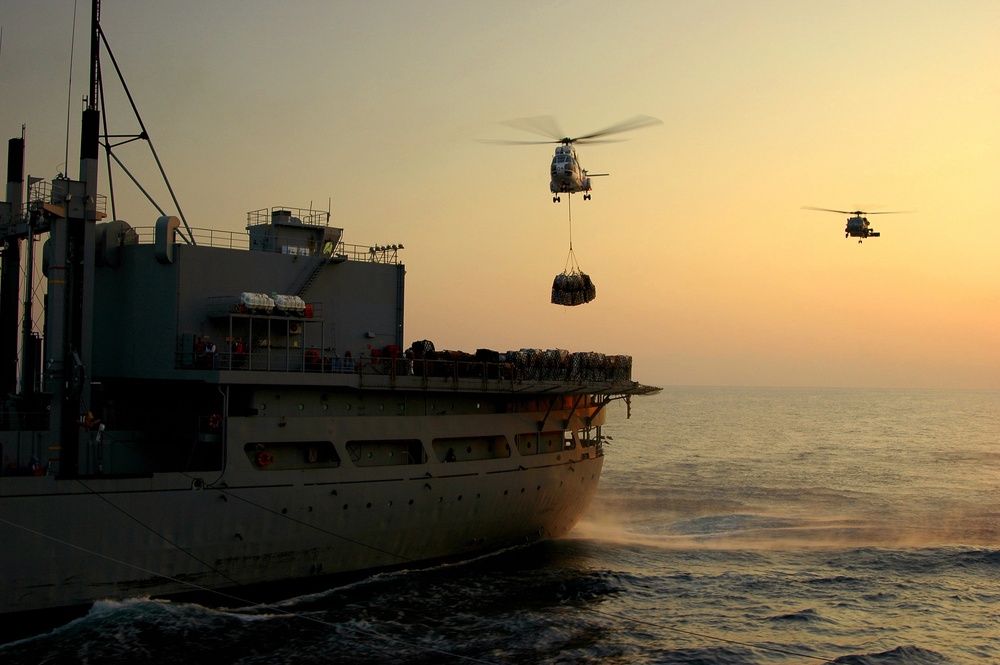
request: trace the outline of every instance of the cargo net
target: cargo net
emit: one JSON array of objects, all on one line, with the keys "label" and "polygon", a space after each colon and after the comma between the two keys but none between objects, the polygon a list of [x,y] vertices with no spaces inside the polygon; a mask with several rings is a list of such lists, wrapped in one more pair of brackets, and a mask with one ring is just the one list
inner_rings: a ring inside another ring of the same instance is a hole
[{"label": "cargo net", "polygon": [[625,383],[631,381],[632,367],[632,357],[624,355],[608,355],[592,352],[579,352],[573,353],[563,350],[522,349],[505,353],[502,360],[513,368],[515,378],[531,380],[565,380],[569,381]]},{"label": "cargo net", "polygon": [[558,305],[573,306],[588,303],[596,298],[596,288],[589,276],[578,269],[570,271],[565,271],[554,278],[551,294],[551,302]]},{"label": "cargo net", "polygon": [[563,272],[554,278],[551,295],[551,302],[558,305],[573,306],[588,303],[596,298],[596,288],[589,276],[581,271],[578,266],[571,242],[566,264]]}]

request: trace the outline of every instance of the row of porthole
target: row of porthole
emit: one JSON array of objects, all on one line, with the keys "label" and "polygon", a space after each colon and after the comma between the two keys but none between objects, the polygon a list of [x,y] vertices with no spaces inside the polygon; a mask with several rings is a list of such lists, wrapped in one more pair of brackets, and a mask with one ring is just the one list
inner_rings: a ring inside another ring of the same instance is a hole
[{"label": "row of porthole", "polygon": [[[465,452],[472,455],[472,446],[466,446]],[[486,446],[486,452],[493,453],[493,445]],[[370,451],[368,453],[368,459],[372,459],[375,455],[375,453]],[[562,455],[556,455],[556,462],[562,460]],[[508,454],[510,451],[510,444],[505,444]],[[390,449],[389,453],[389,457],[391,457],[396,453]]]},{"label": "row of porthole", "polygon": [[[365,507],[369,509],[373,507],[373,502],[367,502]],[[457,501],[462,501],[465,496],[461,494],[457,496]],[[390,500],[386,503],[386,507],[392,507],[394,503]],[[342,507],[343,511],[349,509],[349,504],[345,503]],[[414,505],[414,499],[408,499],[407,505]],[[442,503],[445,497],[438,496],[438,503]],[[519,490],[522,494],[527,490],[524,486]],[[505,489],[503,495],[508,496],[510,491]],[[537,484],[536,491],[540,491],[542,486]],[[477,493],[476,498],[478,501],[481,497],[481,493]],[[581,483],[585,482],[586,478],[580,477]],[[337,496],[337,490],[333,490],[332,495]],[[591,480],[596,479],[596,474],[592,474]],[[559,487],[563,486],[563,481],[559,481]],[[287,513],[287,509],[283,509],[283,514]],[[309,511],[313,510],[310,506]]]},{"label": "row of porthole", "polygon": [[[329,404],[324,401],[321,405],[322,410],[326,411],[329,410]],[[261,403],[259,407],[259,411],[266,411],[267,406],[266,403]],[[353,409],[353,405],[348,402],[345,406],[345,411],[350,411]],[[427,411],[432,413],[435,409],[434,403],[427,406]],[[298,403],[297,407],[299,411],[303,411],[305,408],[305,403]],[[378,405],[379,411],[384,411],[385,407],[384,402]],[[400,412],[405,410],[405,404],[398,404]],[[481,409],[481,403],[475,403],[475,409],[477,410]],[[454,412],[454,403],[449,407]]]}]

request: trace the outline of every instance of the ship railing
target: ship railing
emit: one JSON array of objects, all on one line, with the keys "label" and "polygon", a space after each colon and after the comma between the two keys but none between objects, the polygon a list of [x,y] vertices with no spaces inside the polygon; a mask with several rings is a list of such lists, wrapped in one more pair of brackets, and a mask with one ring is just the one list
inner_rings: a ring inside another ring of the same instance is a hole
[{"label": "ship railing", "polygon": [[609,366],[584,372],[573,372],[566,368],[521,368],[512,363],[469,360],[415,360],[403,357],[357,356],[343,356],[313,348],[268,346],[243,352],[221,349],[214,356],[197,358],[191,351],[178,354],[177,367],[184,369],[198,369],[344,375],[357,375],[362,386],[394,388],[405,381],[408,386],[418,385],[427,388],[511,390],[526,383],[549,383],[562,386],[569,384],[587,387],[620,385],[631,382],[631,368]]},{"label": "ship railing", "polygon": [[[396,254],[397,248],[351,244],[339,242],[328,258],[332,257],[341,260],[388,263],[395,264],[400,263]],[[250,246],[249,234],[245,231],[238,232],[192,227],[191,232],[196,245],[206,247],[247,250]],[[131,227],[136,236],[136,244],[153,244],[155,240],[155,227],[151,226]],[[304,246],[288,246],[286,253],[292,253],[298,256],[321,256],[321,249]]]},{"label": "ship railing", "polygon": [[[237,232],[191,227],[191,233],[196,245],[202,246],[233,249],[249,249],[249,237],[246,232]],[[131,228],[136,234],[136,244],[153,244],[155,240],[155,226],[139,226]]]},{"label": "ship railing", "polygon": [[607,362],[599,367],[582,367],[573,364],[553,365],[523,366],[511,361],[484,361],[470,358],[458,359],[405,359],[393,362],[404,365],[407,374],[425,379],[451,379],[455,381],[466,379],[498,380],[519,383],[527,381],[536,382],[604,383],[627,382],[631,380],[631,363],[621,363]]},{"label": "ship railing", "polygon": [[275,213],[279,213],[286,218],[296,220],[296,223],[313,226],[328,226],[330,214],[325,211],[280,206],[273,208],[266,208],[253,211],[247,213],[247,226],[267,225],[272,223]]},{"label": "ship railing", "polygon": [[[44,180],[36,180],[30,177],[28,179],[29,183],[26,201],[22,204],[21,219],[27,219],[31,210],[40,208],[44,203],[52,201],[52,192],[53,190],[52,181]],[[104,219],[107,214],[107,206],[108,198],[106,195],[98,194],[95,201],[95,209],[98,214],[98,219]],[[56,180],[63,179],[60,175]],[[63,202],[57,202],[61,205]]]}]

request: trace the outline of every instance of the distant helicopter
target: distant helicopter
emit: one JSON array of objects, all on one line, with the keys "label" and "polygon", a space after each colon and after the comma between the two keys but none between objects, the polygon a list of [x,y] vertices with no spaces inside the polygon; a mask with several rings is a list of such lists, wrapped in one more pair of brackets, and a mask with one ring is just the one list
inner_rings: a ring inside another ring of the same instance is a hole
[{"label": "distant helicopter", "polygon": [[871,228],[866,215],[881,214],[900,214],[908,211],[881,211],[877,212],[851,211],[846,211],[806,206],[801,209],[810,210],[831,212],[852,215],[848,218],[845,230],[845,238],[850,237],[855,237],[859,238],[858,242],[861,243],[865,238],[874,237],[879,237],[880,233]]},{"label": "distant helicopter", "polygon": [[516,128],[549,137],[553,140],[541,141],[490,140],[484,142],[497,144],[516,145],[547,144],[553,143],[560,144],[556,148],[550,166],[550,190],[553,195],[553,203],[561,202],[560,193],[583,193],[584,201],[591,198],[591,178],[610,175],[606,173],[590,173],[580,165],[574,146],[576,144],[615,142],[624,139],[601,139],[600,137],[624,132],[662,123],[659,119],[647,116],[638,116],[598,131],[572,138],[564,136],[551,116],[540,116],[507,121],[502,123]]}]

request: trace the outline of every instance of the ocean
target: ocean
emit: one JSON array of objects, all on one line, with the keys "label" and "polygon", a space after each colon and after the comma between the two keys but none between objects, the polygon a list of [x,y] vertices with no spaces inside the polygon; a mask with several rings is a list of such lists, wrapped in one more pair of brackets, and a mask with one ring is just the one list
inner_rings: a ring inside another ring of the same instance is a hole
[{"label": "ocean", "polygon": [[606,458],[600,489],[590,511],[569,538],[539,543],[464,562],[377,575],[270,605],[231,610],[192,603],[143,600],[98,603],[87,615],[45,633],[0,646],[0,663],[329,663],[762,664],[828,663],[905,665],[1000,663],[1000,391],[788,389],[679,387],[632,400],[630,420],[623,401],[609,405]]}]

